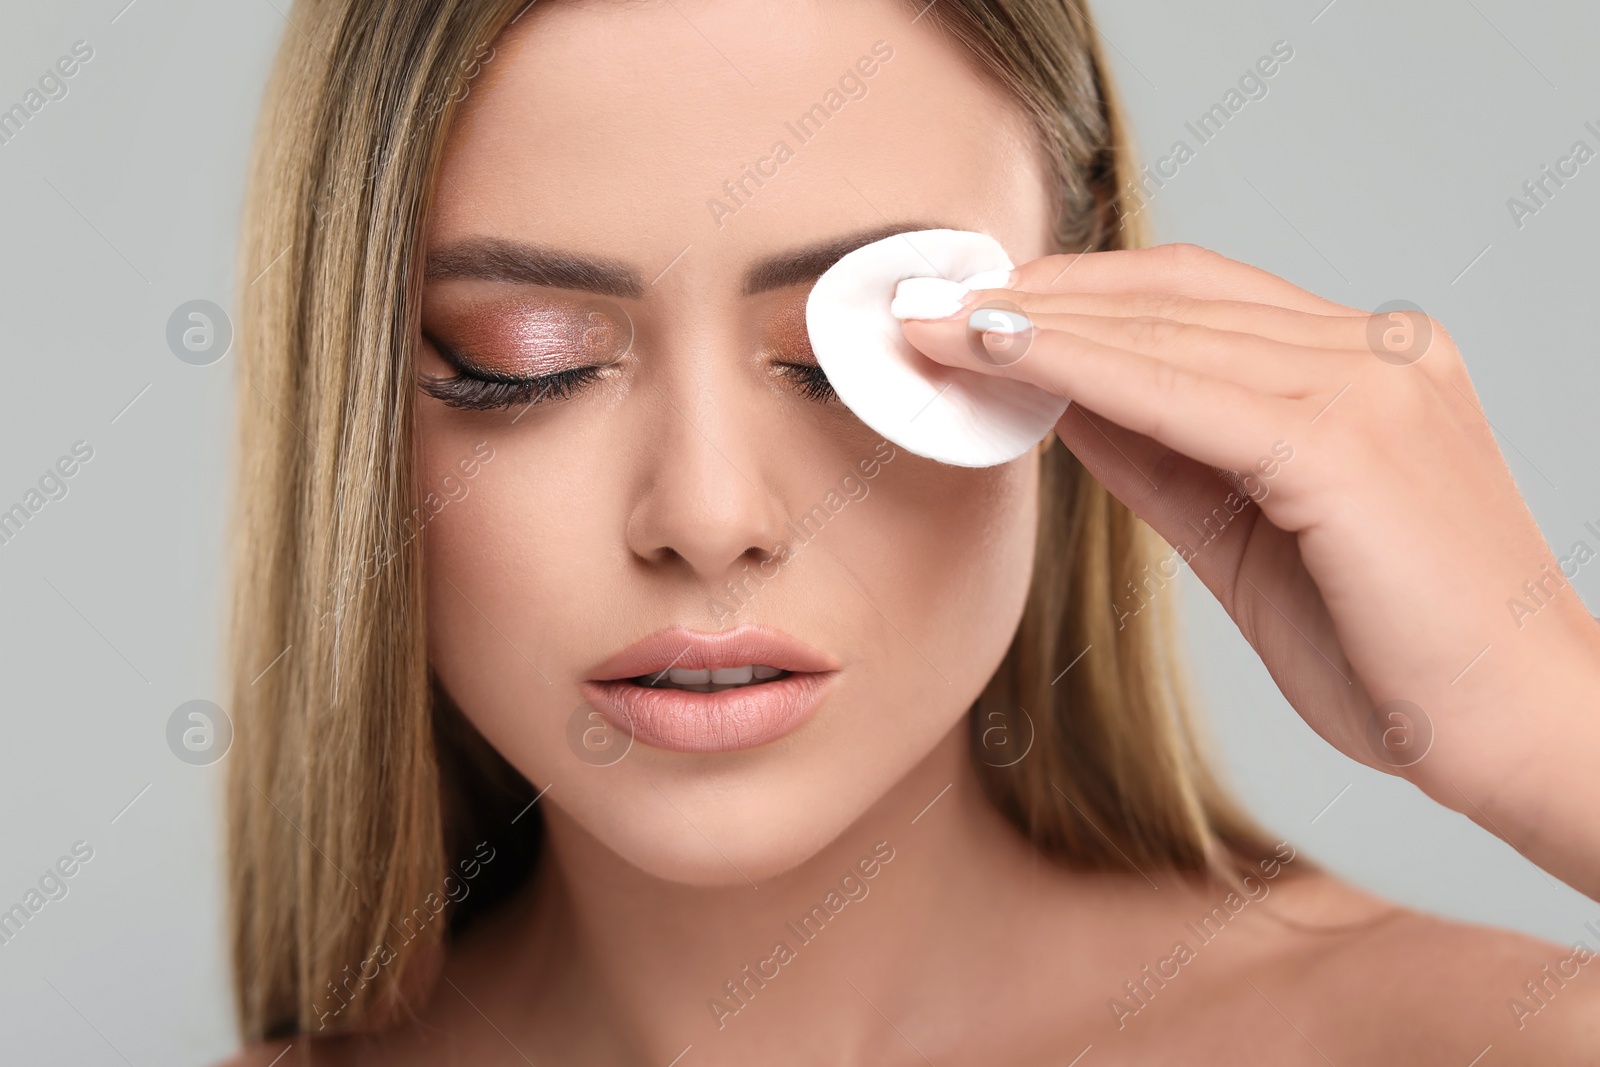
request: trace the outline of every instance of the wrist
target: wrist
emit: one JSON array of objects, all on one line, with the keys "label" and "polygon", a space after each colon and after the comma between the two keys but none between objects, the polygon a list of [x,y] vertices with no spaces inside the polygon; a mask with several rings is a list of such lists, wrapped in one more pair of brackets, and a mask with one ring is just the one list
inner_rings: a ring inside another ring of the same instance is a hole
[{"label": "wrist", "polygon": [[1543,628],[1536,641],[1503,640],[1484,657],[1502,652],[1470,685],[1463,678],[1452,715],[1438,717],[1433,748],[1413,766],[1396,769],[1434,800],[1467,816],[1546,870],[1595,899],[1600,899],[1600,774],[1596,774],[1600,747],[1600,624],[1585,611]]}]

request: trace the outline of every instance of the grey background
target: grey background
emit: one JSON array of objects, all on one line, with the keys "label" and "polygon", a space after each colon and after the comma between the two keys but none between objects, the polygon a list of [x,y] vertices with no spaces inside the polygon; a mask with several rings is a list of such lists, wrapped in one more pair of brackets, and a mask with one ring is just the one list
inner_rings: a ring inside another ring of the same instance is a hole
[{"label": "grey background", "polygon": [[[68,0],[46,4],[7,0],[0,7],[0,107],[9,107],[80,38],[96,55],[0,154],[0,295],[5,383],[0,393],[0,510],[16,502],[80,438],[96,455],[0,555],[0,677],[5,695],[0,747],[0,907],[10,907],[74,841],[89,841],[95,856],[0,955],[0,1053],[7,1062],[84,1065],[206,1064],[233,1048],[226,982],[217,797],[222,765],[195,767],[175,759],[164,740],[168,715],[189,699],[221,700],[219,653],[232,358],[201,368],[178,361],[164,343],[168,314],[193,298],[231,306],[236,232],[249,133],[288,5],[280,0]],[[1564,551],[1599,517],[1594,233],[1600,217],[1600,160],[1590,164],[1519,230],[1505,202],[1580,137],[1600,147],[1583,122],[1600,120],[1600,11],[1592,5],[1479,0],[1309,0],[1102,0],[1096,8],[1145,159],[1164,154],[1194,120],[1280,39],[1296,56],[1153,200],[1159,238],[1200,242],[1356,307],[1409,298],[1446,323],[1462,348],[1511,466],[1548,538]],[[1222,611],[1196,586],[1184,595],[1187,630],[1220,752],[1246,802],[1273,828],[1351,880],[1408,904],[1572,943],[1600,908],[1532,867],[1506,846],[1398,780],[1358,767],[1320,742],[1288,707]],[[1600,568],[1586,568],[1574,582],[1593,610],[1600,610]]]}]

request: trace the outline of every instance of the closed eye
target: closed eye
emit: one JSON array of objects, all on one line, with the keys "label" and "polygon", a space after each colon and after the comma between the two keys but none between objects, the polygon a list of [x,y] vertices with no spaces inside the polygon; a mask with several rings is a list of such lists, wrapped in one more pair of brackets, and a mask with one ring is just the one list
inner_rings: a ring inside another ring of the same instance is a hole
[{"label": "closed eye", "polygon": [[533,377],[507,375],[476,366],[453,350],[432,338],[426,338],[457,371],[454,375],[440,376],[418,373],[419,388],[428,395],[458,409],[490,411],[568,398],[600,377],[606,366],[584,366]]},{"label": "closed eye", "polygon": [[[429,338],[444,359],[459,371],[455,375],[440,376],[418,373],[419,386],[424,393],[458,409],[488,411],[566,399],[600,378],[607,366],[585,366],[534,377],[506,375],[475,366],[449,348]],[[838,397],[822,368],[814,363],[779,362],[774,364],[804,399],[820,403],[830,402]]]},{"label": "closed eye", "polygon": [[464,373],[446,377],[419,375],[420,386],[425,393],[455,408],[489,411],[567,398],[599,377],[604,367],[581,367],[535,378],[498,380],[481,378]]}]

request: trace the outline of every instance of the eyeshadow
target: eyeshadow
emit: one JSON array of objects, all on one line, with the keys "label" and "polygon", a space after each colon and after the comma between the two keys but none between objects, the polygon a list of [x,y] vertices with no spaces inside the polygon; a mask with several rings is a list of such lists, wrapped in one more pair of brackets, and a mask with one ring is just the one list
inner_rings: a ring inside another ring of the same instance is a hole
[{"label": "eyeshadow", "polygon": [[806,319],[806,300],[803,294],[798,300],[786,301],[775,310],[769,321],[766,342],[767,348],[784,361],[806,363],[814,362]]},{"label": "eyeshadow", "polygon": [[435,316],[429,332],[476,367],[502,375],[533,378],[575,368],[611,364],[627,353],[634,337],[631,320],[623,309],[602,299],[546,300],[535,303],[505,301],[472,303],[453,313],[443,311]]}]

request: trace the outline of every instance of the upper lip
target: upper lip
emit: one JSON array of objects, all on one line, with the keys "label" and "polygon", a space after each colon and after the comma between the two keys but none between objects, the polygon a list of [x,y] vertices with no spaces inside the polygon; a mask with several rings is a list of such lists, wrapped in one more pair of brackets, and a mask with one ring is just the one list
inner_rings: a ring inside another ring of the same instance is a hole
[{"label": "upper lip", "polygon": [[701,632],[680,625],[659,630],[628,646],[599,665],[591,675],[591,681],[606,681],[632,678],[666,671],[670,668],[694,670],[727,668],[748,665],[764,665],[792,672],[823,672],[837,670],[839,665],[829,656],[778,630],[756,625],[746,625],[718,632]]}]

